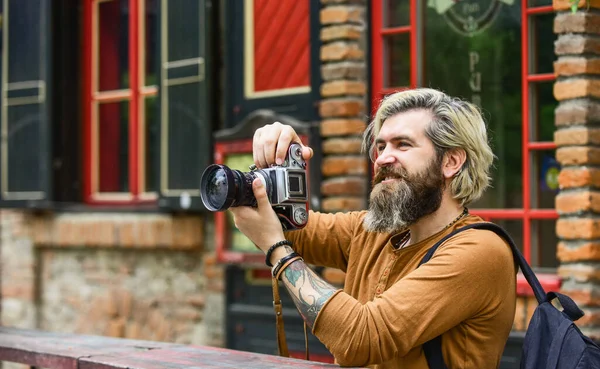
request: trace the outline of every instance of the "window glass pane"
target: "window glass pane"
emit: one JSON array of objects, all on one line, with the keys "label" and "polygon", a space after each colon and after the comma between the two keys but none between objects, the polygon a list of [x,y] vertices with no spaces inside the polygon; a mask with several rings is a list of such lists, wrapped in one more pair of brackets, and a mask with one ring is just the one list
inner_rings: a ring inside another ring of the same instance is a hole
[{"label": "window glass pane", "polygon": [[514,241],[518,249],[523,253],[523,222],[520,220],[516,220],[510,219],[512,220],[495,219],[486,219],[498,225],[508,232],[508,233]]},{"label": "window glass pane", "polygon": [[144,40],[145,49],[143,49],[141,58],[144,62],[143,70],[145,71],[145,86],[158,85],[157,76],[157,50],[158,45],[157,34],[157,1],[153,0],[144,0],[145,5],[145,9],[143,22],[145,31]]},{"label": "window glass pane", "polygon": [[538,114],[535,114],[531,123],[534,129],[531,136],[531,141],[553,142],[554,138],[555,126],[554,124],[555,110],[558,104],[553,94],[553,88],[554,82],[545,82],[541,83],[536,83],[532,86],[532,90],[534,93],[534,97],[531,102],[532,106],[531,111]]},{"label": "window glass pane", "polygon": [[128,146],[129,104],[128,100],[119,102],[105,103],[98,105],[98,131],[99,185],[98,192],[129,192]]},{"label": "window glass pane", "polygon": [[534,67],[530,72],[535,74],[544,73],[554,73],[553,62],[557,59],[554,50],[554,44],[556,40],[556,36],[553,31],[554,13],[549,13],[547,14],[535,15],[530,18],[531,20],[532,38],[529,45],[530,49],[529,53]]},{"label": "window glass pane", "polygon": [[145,97],[145,130],[144,134],[145,140],[144,144],[145,150],[144,156],[145,164],[145,188],[146,192],[156,192],[158,189],[158,185],[157,181],[158,177],[158,164],[159,166],[158,156],[159,142],[158,144],[160,130],[159,123],[157,106],[158,102],[158,98],[155,96]]},{"label": "window glass pane", "polygon": [[112,0],[110,1],[102,2],[98,4],[98,53],[97,55],[99,67],[98,74],[98,88],[100,91],[124,89],[129,87],[129,45],[128,0]]},{"label": "window glass pane", "polygon": [[554,208],[555,204],[555,197],[558,191],[558,175],[560,170],[560,166],[558,162],[555,158],[555,150],[550,150],[546,151],[537,151],[532,154],[534,159],[532,171],[535,176],[534,180],[529,183],[532,183],[531,194],[531,206],[534,208]]},{"label": "window glass pane", "polygon": [[388,88],[399,87],[405,87],[410,85],[410,41],[408,33],[403,33],[401,34],[389,35],[384,38],[384,53],[383,57],[384,63],[384,87]]},{"label": "window glass pane", "polygon": [[384,27],[389,28],[394,27],[405,26],[410,24],[410,4],[409,0],[382,0],[383,4],[382,8],[383,12],[383,23]]},{"label": "window glass pane", "polygon": [[531,264],[533,267],[544,268],[556,268],[559,264],[556,254],[558,239],[556,235],[556,220],[533,220],[531,223],[531,236],[532,240],[531,245]]},{"label": "window glass pane", "polygon": [[509,208],[522,206],[522,149],[521,145],[522,133],[521,97],[520,2],[516,1],[511,5],[502,2],[452,1],[449,8],[442,6],[441,2],[428,2],[425,9],[423,85],[440,89],[451,95],[461,97],[471,101],[482,108],[487,125],[493,151],[497,158],[492,169],[492,185],[486,192],[482,199],[471,205],[472,208]]},{"label": "window glass pane", "polygon": [[552,5],[552,0],[529,0],[528,3],[528,7],[532,7],[543,6]]},{"label": "window glass pane", "polygon": [[22,191],[40,191],[45,189],[40,188],[42,170],[40,166],[45,154],[39,150],[42,141],[40,125],[45,123],[41,110],[40,104],[25,104],[6,107],[7,111],[7,132],[8,136],[5,142],[7,154],[6,161],[8,178],[7,179],[7,186],[4,190],[17,192]]}]

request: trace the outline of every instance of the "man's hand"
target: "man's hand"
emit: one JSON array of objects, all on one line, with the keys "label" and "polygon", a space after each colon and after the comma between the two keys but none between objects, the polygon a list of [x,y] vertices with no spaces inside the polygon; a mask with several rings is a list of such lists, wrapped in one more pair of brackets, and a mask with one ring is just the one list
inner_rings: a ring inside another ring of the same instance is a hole
[{"label": "man's hand", "polygon": [[257,178],[253,182],[253,191],[257,201],[258,208],[246,207],[234,207],[230,208],[234,216],[234,220],[235,226],[253,242],[259,248],[266,253],[271,245],[285,239],[281,224],[275,212],[272,208],[267,195],[265,187],[261,180]]},{"label": "man's hand", "polygon": [[284,161],[289,147],[292,142],[299,143],[302,147],[302,155],[304,160],[309,160],[313,155],[313,151],[309,146],[304,146],[297,134],[291,126],[284,125],[276,121],[275,123],[265,126],[255,131],[253,139],[253,157],[255,165],[259,168],[266,168],[274,164],[281,165]]}]

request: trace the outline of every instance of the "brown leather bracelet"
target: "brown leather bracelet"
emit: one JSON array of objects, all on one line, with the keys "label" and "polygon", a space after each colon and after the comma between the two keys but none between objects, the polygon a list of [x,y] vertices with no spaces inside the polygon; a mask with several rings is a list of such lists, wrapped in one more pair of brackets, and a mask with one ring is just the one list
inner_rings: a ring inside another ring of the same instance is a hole
[{"label": "brown leather bracelet", "polygon": [[280,280],[280,277],[284,270],[290,265],[294,262],[298,260],[303,260],[301,256],[296,256],[287,261],[280,267],[275,276],[276,281],[277,280]]}]

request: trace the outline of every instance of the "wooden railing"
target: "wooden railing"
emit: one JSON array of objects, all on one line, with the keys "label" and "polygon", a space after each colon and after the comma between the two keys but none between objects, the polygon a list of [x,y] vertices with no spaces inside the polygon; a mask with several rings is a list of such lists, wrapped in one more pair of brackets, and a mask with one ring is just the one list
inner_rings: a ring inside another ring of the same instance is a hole
[{"label": "wooden railing", "polygon": [[340,368],[335,365],[262,354],[210,347],[95,336],[70,334],[12,328],[0,327],[0,361],[9,361],[49,369],[128,369],[235,368],[263,369],[274,368]]}]

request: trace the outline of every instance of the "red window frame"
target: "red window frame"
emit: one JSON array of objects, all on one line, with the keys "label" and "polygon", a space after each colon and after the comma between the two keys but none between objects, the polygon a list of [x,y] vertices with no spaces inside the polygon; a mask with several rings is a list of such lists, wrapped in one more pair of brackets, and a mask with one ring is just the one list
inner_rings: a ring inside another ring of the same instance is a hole
[{"label": "red window frame", "polygon": [[[371,78],[373,110],[377,107],[382,96],[398,90],[410,88],[416,88],[419,81],[418,50],[418,34],[419,30],[418,7],[424,5],[417,0],[405,0],[410,2],[410,8],[409,25],[400,27],[391,27],[387,28],[383,26],[383,4],[385,0],[371,0],[371,22],[372,26],[371,45]],[[522,0],[522,26],[521,35],[522,59],[521,63],[522,75],[522,186],[523,208],[489,209],[472,209],[472,213],[480,216],[486,220],[498,219],[507,220],[522,220],[523,228],[523,253],[527,261],[531,263],[531,221],[557,219],[558,215],[556,209],[542,209],[532,208],[530,179],[532,173],[531,160],[536,151],[545,150],[551,150],[556,148],[554,142],[531,142],[530,131],[532,120],[530,94],[532,85],[536,83],[553,81],[555,77],[553,73],[541,74],[530,73],[530,45],[532,41],[529,32],[529,25],[531,18],[536,15],[554,12],[552,5],[547,6],[529,7],[527,0]],[[408,32],[410,36],[410,86],[398,86],[391,88],[384,88],[384,67],[383,52],[385,37]]]},{"label": "red window frame", "polygon": [[[99,69],[98,48],[99,33],[98,10],[99,4],[108,0],[85,0],[83,6],[84,25],[83,70],[83,113],[84,117],[83,142],[83,175],[84,202],[91,204],[115,205],[126,204],[155,203],[158,193],[144,191],[145,181],[145,144],[144,135],[145,123],[144,98],[158,95],[158,86],[145,86],[144,51],[145,30],[144,26],[145,0],[129,0],[129,19],[128,52],[129,86],[120,90],[100,91],[97,85],[97,74]],[[129,101],[128,152],[129,192],[117,192],[103,193],[99,192],[99,155],[97,145],[97,105],[104,103]]]}]

